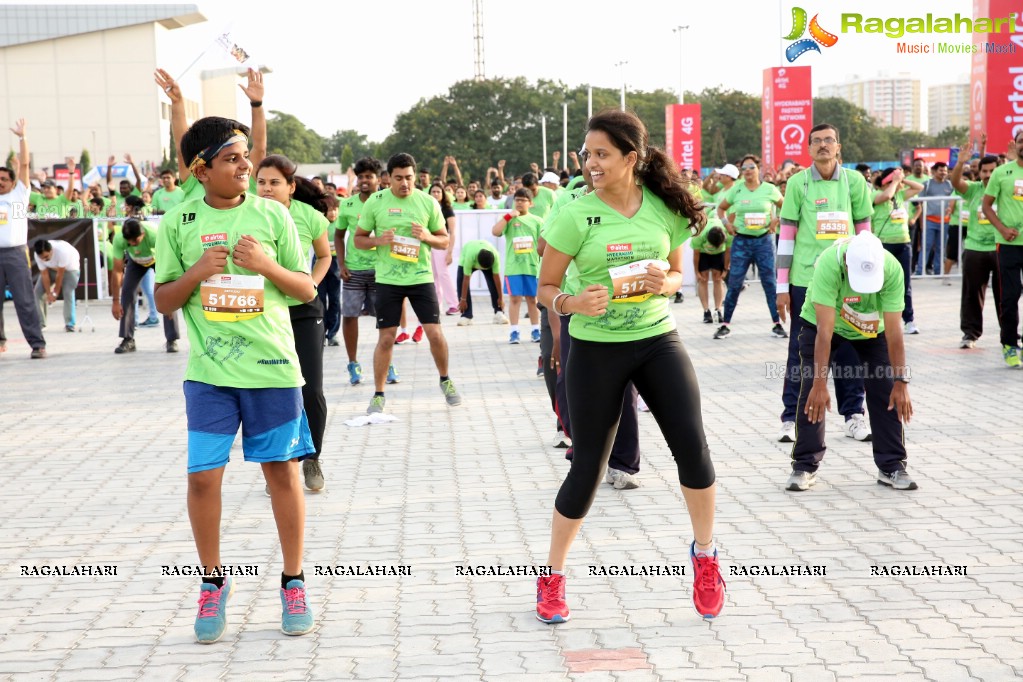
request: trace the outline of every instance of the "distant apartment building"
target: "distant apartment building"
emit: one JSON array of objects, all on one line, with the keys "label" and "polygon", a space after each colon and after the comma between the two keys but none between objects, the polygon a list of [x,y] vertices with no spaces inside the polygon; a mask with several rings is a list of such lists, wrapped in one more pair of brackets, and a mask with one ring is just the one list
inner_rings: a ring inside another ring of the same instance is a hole
[{"label": "distant apartment building", "polygon": [[954,83],[932,86],[928,88],[928,133],[935,136],[950,127],[968,127],[970,112],[970,83]]},{"label": "distant apartment building", "polygon": [[883,76],[865,79],[855,76],[850,80],[840,84],[822,85],[817,96],[824,98],[832,97],[843,99],[864,109],[879,125],[897,127],[907,131],[922,131],[921,88],[920,81],[907,74],[899,74],[893,77]]}]

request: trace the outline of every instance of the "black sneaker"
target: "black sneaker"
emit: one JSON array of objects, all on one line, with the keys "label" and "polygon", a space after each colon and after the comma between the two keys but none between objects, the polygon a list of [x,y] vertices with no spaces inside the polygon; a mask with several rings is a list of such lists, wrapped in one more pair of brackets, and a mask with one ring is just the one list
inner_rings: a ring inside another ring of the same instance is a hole
[{"label": "black sneaker", "polygon": [[778,338],[788,338],[788,335],[780,323],[776,323],[771,331],[772,335]]},{"label": "black sneaker", "polygon": [[714,310],[714,323],[719,324],[723,324],[723,312],[719,309]]},{"label": "black sneaker", "polygon": [[134,338],[125,338],[118,347],[113,351],[117,354],[121,354],[131,352],[136,352],[136,346]]},{"label": "black sneaker", "polygon": [[674,299],[674,303],[678,304],[684,302],[684,296],[682,292],[678,291],[675,295]]},{"label": "black sneaker", "polygon": [[722,324],[719,328],[715,333],[713,337],[715,340],[722,339],[726,337],[730,334],[730,328],[726,325]]},{"label": "black sneaker", "polygon": [[165,348],[167,353],[175,353],[179,352],[177,340],[173,340],[166,343]]},{"label": "black sneaker", "polygon": [[704,311],[703,319],[703,323],[708,324],[712,324],[713,322],[711,311],[709,309]]}]

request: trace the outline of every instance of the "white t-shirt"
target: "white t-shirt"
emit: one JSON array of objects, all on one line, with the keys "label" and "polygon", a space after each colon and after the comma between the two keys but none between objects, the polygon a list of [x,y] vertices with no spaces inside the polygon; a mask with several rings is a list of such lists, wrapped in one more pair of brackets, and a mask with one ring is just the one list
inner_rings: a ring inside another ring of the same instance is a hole
[{"label": "white t-shirt", "polygon": [[35,261],[37,266],[40,270],[47,269],[56,269],[63,268],[67,271],[80,271],[80,255],[77,249],[66,241],[60,240],[50,240],[52,251],[50,259],[45,261],[38,254],[34,254]]},{"label": "white t-shirt", "polygon": [[29,191],[22,182],[17,181],[13,190],[6,194],[0,195],[0,248],[6,248],[26,245],[28,228],[27,210],[30,199]]},{"label": "white t-shirt", "polygon": [[506,197],[503,195],[495,199],[492,195],[487,197],[487,206],[492,209],[501,209],[505,208],[506,202]]}]

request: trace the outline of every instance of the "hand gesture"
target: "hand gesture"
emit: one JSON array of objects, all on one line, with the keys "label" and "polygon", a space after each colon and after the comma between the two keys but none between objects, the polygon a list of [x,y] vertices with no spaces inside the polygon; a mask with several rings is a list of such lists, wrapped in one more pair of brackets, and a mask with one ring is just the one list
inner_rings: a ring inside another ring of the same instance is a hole
[{"label": "hand gesture", "polygon": [[561,152],[556,150],[552,154],[552,158],[555,166],[557,166],[561,156]]},{"label": "hand gesture", "polygon": [[26,120],[23,118],[17,120],[12,128],[10,128],[11,132],[20,138],[24,137],[26,130]]},{"label": "hand gesture", "polygon": [[74,179],[73,177],[76,167],[76,163],[73,157],[65,157],[65,163],[68,169],[72,183]]},{"label": "hand gesture", "polygon": [[985,153],[987,141],[987,137],[986,132],[981,134],[980,139],[979,149],[981,156]]},{"label": "hand gesture", "polygon": [[908,389],[908,385],[904,382],[896,381],[891,394],[888,410],[895,409],[900,421],[907,424],[910,422],[913,411]]},{"label": "hand gesture", "polygon": [[644,281],[644,290],[648,293],[659,295],[663,294],[666,283],[666,272],[657,265],[652,263],[647,265]]},{"label": "hand gesture", "polygon": [[503,160],[504,159],[498,161],[497,167],[499,170],[503,170],[507,161]]},{"label": "hand gesture", "polygon": [[828,391],[826,382],[819,383],[815,381],[808,396],[804,411],[812,425],[821,422],[825,419],[825,412],[830,411],[831,407],[830,396]]},{"label": "hand gesture", "polygon": [[52,304],[53,303],[57,300],[57,298],[55,294],[51,291],[47,291],[46,295],[48,303]]},{"label": "hand gesture", "polygon": [[242,235],[235,247],[232,256],[232,261],[237,266],[249,270],[258,274],[264,274],[268,268],[270,261],[259,241],[250,235]]},{"label": "hand gesture", "polygon": [[485,173],[489,176],[497,173],[497,169],[493,167],[489,167]]},{"label": "hand gesture", "polygon": [[264,86],[261,72],[249,67],[247,74],[247,85],[238,84],[238,86],[251,102],[262,102],[264,93]]},{"label": "hand gesture", "polygon": [[790,295],[787,293],[778,293],[776,297],[777,309],[782,323],[786,323],[787,319],[786,318],[790,308]]},{"label": "hand gesture", "polygon": [[394,241],[395,231],[392,229],[386,231],[379,235],[377,239],[377,245],[386,245],[391,243]]},{"label": "hand gesture", "polygon": [[164,69],[157,69],[154,73],[154,79],[156,83],[168,97],[172,103],[178,103],[184,100],[179,86],[173,78]]},{"label": "hand gesture", "polygon": [[124,158],[125,162],[129,164],[134,164],[132,157],[130,153],[125,153]]},{"label": "hand gesture", "polygon": [[1019,230],[1015,228],[1007,228],[1000,231],[1003,237],[1008,241],[1014,241],[1019,235]]},{"label": "hand gesture", "polygon": [[706,283],[709,279],[709,274],[708,276],[709,271],[697,271],[696,276],[698,282],[702,283]]},{"label": "hand gesture", "polygon": [[113,154],[108,157],[107,163],[108,167],[113,167],[116,163],[116,158]]},{"label": "hand gesture", "polygon": [[193,267],[197,269],[197,274],[199,274],[203,280],[223,272],[226,267],[228,256],[231,254],[227,246],[214,246],[207,249]]},{"label": "hand gesture", "polygon": [[421,225],[417,223],[413,222],[412,224],[411,235],[414,238],[421,241],[428,237],[428,231]]},{"label": "hand gesture", "polygon": [[571,150],[568,154],[570,160],[576,163],[578,163],[578,156],[577,152]]},{"label": "hand gesture", "polygon": [[602,317],[607,311],[607,307],[609,303],[609,294],[606,286],[599,284],[594,284],[587,287],[575,296],[576,299],[574,307],[576,312],[580,314],[592,317]]}]

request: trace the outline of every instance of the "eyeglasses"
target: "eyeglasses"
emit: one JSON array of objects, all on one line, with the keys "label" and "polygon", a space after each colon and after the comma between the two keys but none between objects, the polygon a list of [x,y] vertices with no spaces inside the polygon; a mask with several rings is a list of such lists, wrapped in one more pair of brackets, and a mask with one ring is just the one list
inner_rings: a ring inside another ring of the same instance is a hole
[{"label": "eyeglasses", "polygon": [[810,139],[810,144],[816,146],[824,144],[829,145],[833,145],[837,143],[837,140],[833,137],[828,136],[824,138],[814,137]]},{"label": "eyeglasses", "polygon": [[751,170],[756,168],[757,167],[755,164],[749,163],[747,164],[742,165],[742,170]]}]

